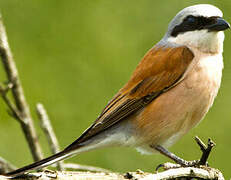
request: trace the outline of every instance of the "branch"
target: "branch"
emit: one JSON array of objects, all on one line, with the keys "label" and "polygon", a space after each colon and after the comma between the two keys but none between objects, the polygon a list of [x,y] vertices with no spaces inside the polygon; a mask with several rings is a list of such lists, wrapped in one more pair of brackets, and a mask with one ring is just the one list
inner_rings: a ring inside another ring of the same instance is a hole
[{"label": "branch", "polygon": [[215,144],[209,137],[208,142],[207,148],[206,146],[201,139],[197,136],[196,135],[195,139],[197,143],[200,147],[201,151],[203,152],[199,162],[200,165],[206,165],[207,161],[208,158],[212,149],[215,145]]},{"label": "branch", "polygon": [[[204,167],[198,168],[186,167],[188,168],[185,168],[171,169],[157,174],[145,173],[141,171],[134,172],[130,172],[125,174],[113,173],[107,173],[77,172],[70,172],[66,171],[62,172],[47,171],[35,173],[32,173],[18,177],[21,179],[40,180],[47,180],[60,179],[67,180],[71,179],[82,180],[117,180],[115,179],[122,180],[126,180],[130,179],[133,180],[137,179],[142,180],[162,180],[183,179],[191,178],[200,179],[205,179],[209,180],[211,179],[224,180],[224,178],[220,171],[216,169]],[[0,175],[0,180],[5,180],[6,178],[7,177],[1,176]]]},{"label": "branch", "polygon": [[[22,121],[19,121],[22,129],[26,138],[32,154],[34,160],[37,161],[41,159],[42,159],[42,153],[35,130],[28,105],[27,104],[19,78],[18,73],[8,42],[6,33],[1,14],[0,15],[0,54],[5,71],[6,74],[9,82],[13,84],[12,89],[11,88],[14,101],[16,105],[17,110],[20,114],[19,119]],[[14,115],[14,112],[11,107],[10,109]],[[8,103],[6,104],[10,107]]]},{"label": "branch", "polygon": [[14,86],[10,83],[8,83],[6,88],[3,87],[3,85],[0,85],[0,93],[4,102],[5,102],[9,109],[8,114],[9,112],[9,115],[16,119],[16,121],[17,119],[19,123],[23,123],[20,113],[15,106],[10,100],[7,96],[8,91]]},{"label": "branch", "polygon": [[16,167],[6,160],[1,157],[0,158],[0,174],[3,174],[16,169]]},{"label": "branch", "polygon": [[187,167],[185,168],[169,169],[169,170],[159,173],[146,176],[147,177],[142,178],[142,180],[151,180],[162,179],[160,180],[167,179],[183,178],[188,177],[192,178],[205,179],[211,179],[224,180],[224,178],[221,172],[216,169],[206,167],[200,168]]},{"label": "branch", "polygon": [[[59,152],[60,151],[58,141],[55,134],[51,124],[49,118],[45,109],[41,103],[38,103],[36,107],[38,117],[39,117],[41,123],[41,127],[45,134],[52,153],[55,154]],[[63,162],[58,162],[57,165],[57,169],[59,170],[63,170],[62,163]]]},{"label": "branch", "polygon": [[102,168],[92,166],[84,165],[77,164],[73,163],[63,163],[62,166],[65,170],[80,170],[85,171],[98,172],[111,173],[112,171]]}]

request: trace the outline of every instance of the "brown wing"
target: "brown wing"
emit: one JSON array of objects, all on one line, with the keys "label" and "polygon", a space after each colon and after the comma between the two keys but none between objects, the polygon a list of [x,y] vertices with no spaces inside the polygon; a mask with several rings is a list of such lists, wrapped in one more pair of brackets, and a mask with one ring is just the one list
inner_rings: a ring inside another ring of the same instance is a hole
[{"label": "brown wing", "polygon": [[97,119],[76,141],[66,148],[67,149],[72,148],[76,145],[78,145],[99,133],[103,131],[117,123],[127,117],[143,107],[152,101],[158,96],[172,87],[182,78],[189,65],[194,57],[193,53],[185,45],[180,47],[168,48],[157,48],[155,47],[146,54],[133,73],[130,80],[128,82],[114,97],[108,104]]}]

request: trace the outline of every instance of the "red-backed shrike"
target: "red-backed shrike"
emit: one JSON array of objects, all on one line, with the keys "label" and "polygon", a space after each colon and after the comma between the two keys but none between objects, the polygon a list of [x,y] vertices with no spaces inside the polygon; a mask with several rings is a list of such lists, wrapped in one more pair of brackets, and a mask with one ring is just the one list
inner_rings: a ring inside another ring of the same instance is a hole
[{"label": "red-backed shrike", "polygon": [[[188,7],[179,12],[170,23],[167,31],[164,37],[150,50],[146,54],[135,70],[127,83],[118,92],[107,105],[93,124],[75,141],[61,152],[42,160],[9,173],[7,175],[11,177],[19,175],[31,170],[41,168],[77,154],[99,148],[111,146],[123,146],[134,147],[139,151],[143,153],[149,153],[160,152],[168,156],[170,152],[165,149],[185,134],[192,128],[200,122],[211,107],[219,89],[221,81],[223,65],[222,55],[223,49],[224,31],[230,27],[228,23],[222,18],[222,12],[214,6],[205,4],[201,4]],[[182,165],[188,165],[187,161],[177,158],[172,158],[178,163]]]}]

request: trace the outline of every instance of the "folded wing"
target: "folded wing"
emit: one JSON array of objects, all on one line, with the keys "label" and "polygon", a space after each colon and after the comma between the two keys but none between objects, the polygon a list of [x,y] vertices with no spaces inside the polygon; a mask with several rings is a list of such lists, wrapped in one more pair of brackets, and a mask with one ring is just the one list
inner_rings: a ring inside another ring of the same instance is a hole
[{"label": "folded wing", "polygon": [[129,81],[114,97],[108,104],[104,109],[100,115],[92,125],[74,142],[65,149],[68,150],[75,149],[75,147],[86,141],[92,137],[107,129],[131,115],[148,104],[161,94],[167,91],[179,83],[188,68],[194,57],[194,56],[190,49],[185,46],[179,46],[181,47],[167,48],[161,48],[155,47],[146,54],[133,73]]}]

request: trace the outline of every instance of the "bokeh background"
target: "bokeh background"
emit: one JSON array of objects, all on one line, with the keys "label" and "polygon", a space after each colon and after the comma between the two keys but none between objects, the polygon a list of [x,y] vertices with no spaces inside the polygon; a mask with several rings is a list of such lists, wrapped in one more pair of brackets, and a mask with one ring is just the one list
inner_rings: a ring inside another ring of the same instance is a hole
[{"label": "bokeh background", "polygon": [[[192,0],[188,1],[182,0],[164,0],[160,1],[150,0],[93,0],[72,0],[64,1],[51,0],[47,1],[15,0],[0,0],[0,7],[4,20],[11,48],[13,52],[27,99],[29,103],[45,156],[50,155],[49,148],[39,125],[35,112],[35,106],[37,102],[42,102],[47,109],[62,149],[77,138],[95,119],[105,105],[116,92],[129,78],[132,72],[146,51],[159,41],[164,34],[168,24],[178,11],[187,6],[202,3],[214,4],[223,10],[225,19],[231,22],[231,0]],[[230,95],[231,83],[231,53],[230,49],[231,43],[231,32],[227,30],[224,48],[224,62],[225,66],[221,89],[213,106],[204,120],[200,124],[173,146],[169,149],[182,157],[189,160],[200,158],[200,151],[193,139],[196,134],[206,141],[209,136],[217,143],[212,153],[209,160],[211,166],[218,168],[225,174],[226,178],[231,176],[230,166],[231,130],[231,99]],[[75,157],[67,161],[102,167],[120,172],[133,171],[137,169],[153,172],[155,167],[159,164],[169,160],[161,155],[148,156],[139,154],[135,149],[123,148],[109,148],[86,153]],[[0,155],[12,162],[19,167],[33,161],[18,123],[6,114],[6,107],[0,98]],[[0,80],[4,82],[3,70],[1,66]]]}]

